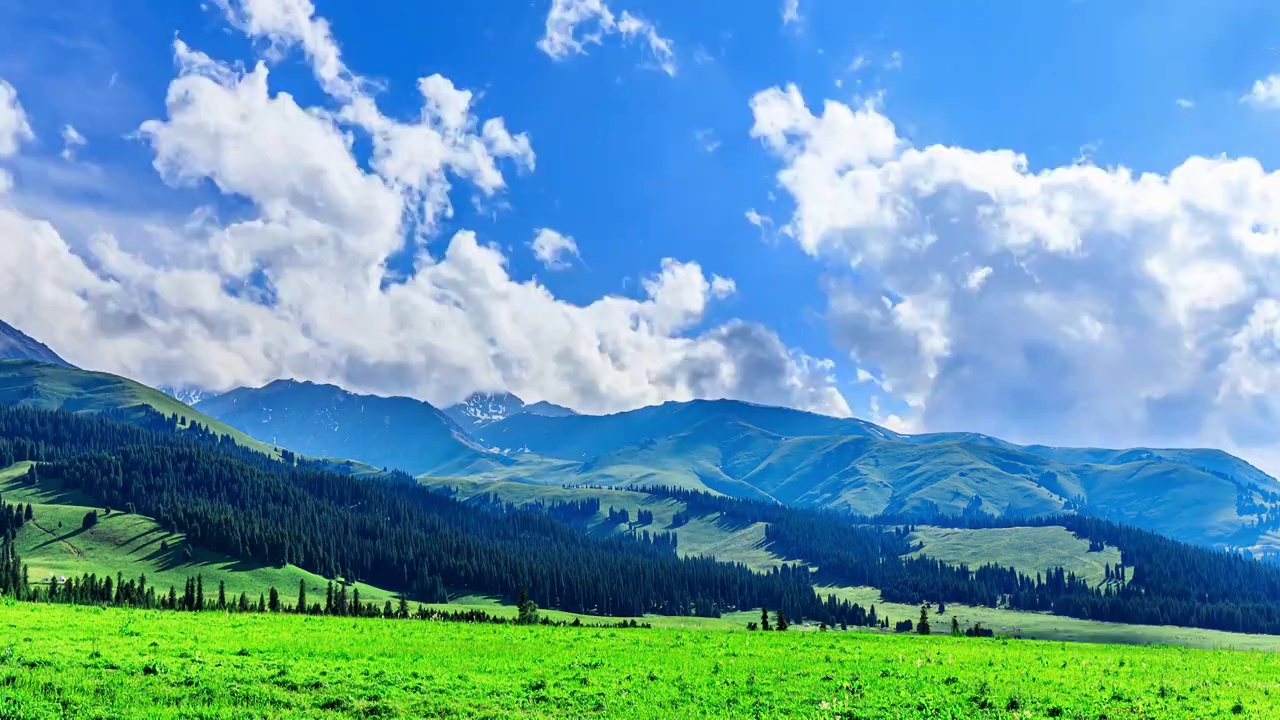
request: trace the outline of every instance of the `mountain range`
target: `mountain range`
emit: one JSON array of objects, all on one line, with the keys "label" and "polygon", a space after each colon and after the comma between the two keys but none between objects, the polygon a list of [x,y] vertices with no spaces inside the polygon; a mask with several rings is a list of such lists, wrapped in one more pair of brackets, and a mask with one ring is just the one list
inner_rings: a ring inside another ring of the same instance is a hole
[{"label": "mountain range", "polygon": [[336,386],[280,379],[260,388],[239,388],[198,403],[194,409],[262,440],[316,458],[343,458],[418,474],[468,474],[492,469],[513,462],[503,455],[485,450],[446,414],[428,403],[405,397],[384,397],[352,393]]},{"label": "mountain range", "polygon": [[164,394],[128,380],[28,357],[53,351],[6,325],[5,342],[0,362],[0,401],[86,411],[148,405],[271,449],[286,448],[311,457],[353,461],[423,476],[515,481],[547,486],[672,487],[713,491],[734,497],[873,515],[881,513],[1020,516],[1079,511],[1123,522],[1194,543],[1274,554],[1280,547],[1280,482],[1240,459],[1219,450],[1138,448],[1121,450],[1018,445],[978,433],[901,434],[865,421],[726,400],[675,402],[609,415],[584,415],[547,403],[527,404],[511,393],[478,394],[443,410],[413,398],[362,395],[331,385],[281,379],[259,388],[241,388],[197,402],[193,410]]}]

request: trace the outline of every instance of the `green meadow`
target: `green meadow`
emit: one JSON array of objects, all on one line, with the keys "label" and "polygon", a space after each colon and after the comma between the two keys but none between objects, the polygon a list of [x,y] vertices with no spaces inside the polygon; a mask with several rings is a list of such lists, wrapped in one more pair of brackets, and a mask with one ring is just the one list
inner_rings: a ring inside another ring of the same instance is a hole
[{"label": "green meadow", "polygon": [[1274,718],[1280,710],[1280,655],[1268,653],[883,634],[864,632],[732,632],[691,628],[620,629],[462,624],[431,621],[152,611],[0,602],[0,717],[27,720],[50,718],[409,718],[432,717],[535,718],[598,717],[641,718],[715,717],[892,718]]}]

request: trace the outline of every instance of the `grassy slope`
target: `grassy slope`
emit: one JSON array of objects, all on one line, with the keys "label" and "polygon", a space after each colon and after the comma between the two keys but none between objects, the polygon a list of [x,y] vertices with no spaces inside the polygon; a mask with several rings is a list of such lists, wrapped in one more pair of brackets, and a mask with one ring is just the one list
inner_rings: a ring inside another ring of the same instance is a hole
[{"label": "grassy slope", "polygon": [[119,376],[24,360],[0,360],[0,403],[32,406],[47,409],[63,409],[74,412],[98,412],[148,406],[167,416],[176,414],[189,422],[197,422],[222,435],[231,435],[239,444],[274,455],[274,448],[197,411],[162,392]]},{"label": "grassy slope", "polygon": [[[1136,645],[1172,645],[1201,649],[1226,649],[1280,652],[1280,636],[1254,635],[1170,626],[1132,625],[1085,620],[1046,614],[948,604],[943,618],[935,618],[931,609],[930,620],[935,632],[949,632],[950,618],[955,616],[963,629],[978,623],[995,630],[999,635],[1012,635],[1017,630],[1024,638],[1089,643],[1102,643]],[[838,597],[867,606],[874,605],[880,617],[887,617],[894,622],[904,619],[917,620],[921,611],[918,606],[882,602],[879,590],[872,588],[849,588],[827,587],[819,589],[821,594],[833,593]]]},{"label": "grassy slope", "polygon": [[490,493],[497,494],[503,501],[520,505],[542,501],[549,503],[598,497],[602,509],[591,525],[591,531],[600,534],[625,533],[627,526],[610,526],[607,522],[608,508],[627,509],[633,521],[641,508],[654,514],[654,524],[638,529],[653,532],[676,531],[679,551],[686,556],[713,555],[721,561],[742,563],[756,571],[767,571],[783,563],[784,559],[764,549],[764,523],[745,526],[733,525],[710,517],[696,518],[678,528],[671,528],[673,514],[685,509],[684,503],[643,493],[616,489],[570,488],[511,482],[490,482],[456,478],[438,479],[423,478],[424,483],[448,486],[458,490],[458,499],[463,500]]},{"label": "grassy slope", "polygon": [[[1094,583],[1105,580],[1104,564],[1119,564],[1120,552],[1113,547],[1097,553],[1088,553],[1088,544],[1061,527],[966,530],[921,527],[912,539],[926,543],[925,553],[947,562],[976,564],[995,562],[1032,572],[1061,565]],[[1280,637],[1241,634],[1175,627],[1159,627],[1096,622],[1038,613],[949,605],[944,624],[955,614],[965,628],[976,622],[997,629],[1018,627],[1026,638],[1133,644],[1173,644],[1193,647],[1280,650]],[[685,508],[682,503],[638,492],[615,489],[569,488],[525,483],[423,478],[423,483],[452,486],[462,500],[493,492],[509,503],[555,502],[596,496],[603,506],[595,526],[596,532],[625,532],[616,528],[606,528],[603,521],[609,507],[627,508],[633,518],[639,508],[654,512],[654,530],[668,530],[672,514]],[[740,562],[758,571],[768,570],[787,560],[763,547],[763,523],[738,528],[709,518],[698,518],[675,530],[682,555],[711,554],[724,561]],[[918,618],[919,607],[883,603],[876,589],[824,585],[820,594],[834,593],[866,607],[872,604],[895,619]],[[739,628],[758,617],[758,612],[734,613],[713,621],[693,618],[660,618],[652,621],[664,625]],[[451,607],[471,607],[493,611],[498,602],[490,598],[470,597],[457,599]],[[514,607],[503,610],[514,615]]]},{"label": "grassy slope", "polygon": [[0,715],[20,719],[54,717],[240,718],[245,717],[626,717],[858,717],[873,720],[950,717],[1185,718],[1271,717],[1280,694],[1280,656],[1269,654],[846,633],[731,633],[690,630],[608,630],[260,615],[184,614],[7,603],[0,605]]},{"label": "grassy slope", "polygon": [[1068,501],[1082,497],[1109,517],[1185,541],[1204,545],[1269,549],[1254,529],[1257,517],[1237,514],[1237,496],[1248,491],[1233,481],[1211,474],[1219,471],[1270,490],[1280,490],[1280,483],[1241,461],[1217,450],[1125,450],[1025,448],[968,432],[905,437],[865,424],[731,402],[673,403],[610,416],[561,418],[512,417],[479,431],[487,445],[530,451],[553,459],[492,473],[488,477],[558,484],[584,484],[629,487],[660,483],[756,499],[771,498],[791,505],[834,508],[866,514],[937,509],[957,515],[978,498],[985,513],[1029,516],[1060,512]]},{"label": "grassy slope", "polygon": [[[225,581],[229,597],[246,591],[255,602],[260,593],[266,593],[274,585],[287,603],[294,603],[299,581],[306,579],[310,601],[323,600],[327,580],[292,565],[280,568],[241,561],[195,548],[190,559],[185,558],[185,537],[165,530],[149,517],[115,512],[105,516],[99,506],[99,523],[89,530],[81,529],[82,518],[94,507],[88,498],[43,487],[26,487],[19,482],[28,465],[25,461],[0,472],[0,496],[8,503],[34,503],[34,521],[21,530],[17,539],[19,553],[29,568],[32,583],[47,582],[48,576],[79,576],[87,572],[110,577],[122,572],[127,579],[145,573],[149,584],[164,592],[172,584],[180,593],[187,577],[202,574],[207,598],[215,598],[219,581]],[[362,600],[386,601],[393,594],[360,583]],[[161,551],[161,542],[167,543],[169,551]]]},{"label": "grassy slope", "polygon": [[1111,546],[1100,552],[1088,552],[1089,541],[1078,538],[1063,527],[1023,527],[992,529],[955,529],[920,526],[910,539],[923,545],[917,555],[927,555],[951,564],[965,563],[974,568],[987,563],[994,563],[1007,567],[1015,567],[1028,574],[1060,567],[1085,579],[1093,586],[1106,582],[1105,565],[1117,565],[1122,561],[1119,550]]}]

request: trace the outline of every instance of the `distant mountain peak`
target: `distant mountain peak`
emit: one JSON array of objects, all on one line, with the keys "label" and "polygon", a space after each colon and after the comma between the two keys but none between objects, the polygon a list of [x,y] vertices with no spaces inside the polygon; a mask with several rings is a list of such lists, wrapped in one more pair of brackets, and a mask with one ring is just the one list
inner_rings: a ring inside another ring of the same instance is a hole
[{"label": "distant mountain peak", "polygon": [[59,365],[71,368],[75,367],[64,360],[46,345],[32,338],[4,321],[0,321],[0,359],[20,359],[31,360]]},{"label": "distant mountain peak", "polygon": [[176,385],[161,385],[155,388],[186,405],[193,406],[200,402],[217,397],[220,393],[202,388],[198,386]]},{"label": "distant mountain peak", "polygon": [[447,408],[444,412],[459,425],[465,429],[471,429],[488,425],[524,411],[525,403],[520,397],[508,392],[478,392],[471,395],[461,402]]}]

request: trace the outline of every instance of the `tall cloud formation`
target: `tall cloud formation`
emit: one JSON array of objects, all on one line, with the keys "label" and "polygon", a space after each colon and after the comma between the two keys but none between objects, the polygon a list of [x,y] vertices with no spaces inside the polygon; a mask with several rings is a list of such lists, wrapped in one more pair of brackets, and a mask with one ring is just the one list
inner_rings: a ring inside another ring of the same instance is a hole
[{"label": "tall cloud formation", "polygon": [[812,255],[855,266],[856,273],[833,274],[828,283],[830,333],[835,341],[910,409],[908,418],[917,428],[976,430],[1018,439],[1066,444],[1206,443],[1255,450],[1280,440],[1280,176],[1264,170],[1256,160],[1191,157],[1166,175],[1079,164],[1031,171],[1025,156],[1010,150],[980,151],[941,145],[914,148],[876,106],[851,107],[831,100],[812,111],[796,86],[761,91],[751,100],[752,132],[779,161],[778,183],[795,200],[795,212],[783,230]]},{"label": "tall cloud formation", "polygon": [[[456,231],[437,257],[420,238],[440,231],[458,191],[484,198],[503,192],[509,169],[533,170],[535,157],[530,137],[509,131],[502,118],[477,118],[473,96],[437,74],[420,79],[421,112],[408,122],[383,115],[360,76],[347,68],[328,25],[305,0],[248,0],[224,5],[233,26],[266,43],[265,60],[247,69],[211,58],[179,40],[173,46],[178,70],[166,96],[166,117],[145,122],[137,134],[152,149],[154,169],[175,189],[210,185],[234,201],[237,217],[223,222],[211,208],[163,230],[178,241],[150,251],[134,238],[127,249],[110,234],[99,234],[84,248],[73,249],[49,222],[20,212],[13,193],[0,189],[0,316],[46,341],[72,362],[149,381],[222,389],[288,377],[341,384],[355,390],[412,396],[448,404],[475,390],[509,389],[531,400],[545,399],[590,412],[613,411],[677,398],[734,397],[844,415],[849,409],[832,382],[830,364],[789,349],[765,328],[741,322],[700,330],[708,307],[734,290],[732,281],[705,273],[698,264],[668,260],[643,282],[640,298],[605,296],[583,306],[562,302],[537,282],[511,278],[504,254],[466,230]],[[336,110],[300,106],[293,95],[271,91],[269,62],[277,62],[300,49]],[[31,134],[15,90],[0,82],[0,154],[13,155]],[[366,163],[352,151],[353,136],[367,137],[373,147]],[[409,272],[391,270],[392,259],[408,256]]]}]

